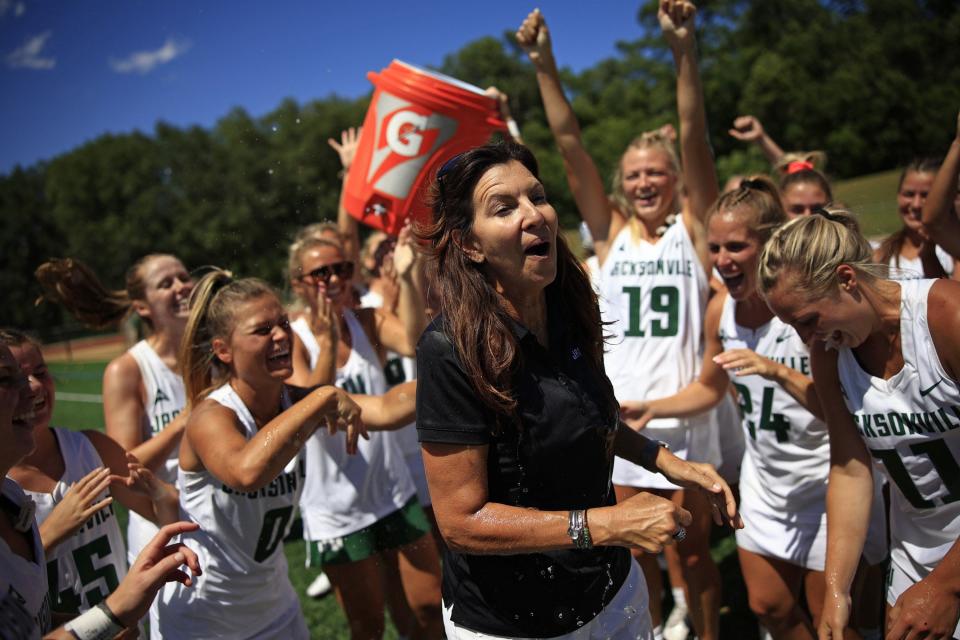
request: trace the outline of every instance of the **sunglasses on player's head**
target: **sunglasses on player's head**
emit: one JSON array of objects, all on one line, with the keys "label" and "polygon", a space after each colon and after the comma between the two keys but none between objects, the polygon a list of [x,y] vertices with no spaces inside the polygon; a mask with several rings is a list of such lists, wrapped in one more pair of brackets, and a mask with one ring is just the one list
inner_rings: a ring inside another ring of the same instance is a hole
[{"label": "sunglasses on player's head", "polygon": [[308,280],[319,281],[327,284],[334,274],[340,279],[345,280],[352,278],[354,271],[354,263],[350,261],[343,261],[319,267],[301,276],[301,280]]}]

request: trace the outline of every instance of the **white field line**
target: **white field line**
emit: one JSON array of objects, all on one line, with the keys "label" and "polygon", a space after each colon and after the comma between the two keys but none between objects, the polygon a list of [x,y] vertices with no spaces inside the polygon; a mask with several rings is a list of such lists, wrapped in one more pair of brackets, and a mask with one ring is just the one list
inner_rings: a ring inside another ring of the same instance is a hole
[{"label": "white field line", "polygon": [[102,395],[98,394],[79,393],[61,392],[56,392],[56,399],[59,401],[91,403],[102,403]]}]

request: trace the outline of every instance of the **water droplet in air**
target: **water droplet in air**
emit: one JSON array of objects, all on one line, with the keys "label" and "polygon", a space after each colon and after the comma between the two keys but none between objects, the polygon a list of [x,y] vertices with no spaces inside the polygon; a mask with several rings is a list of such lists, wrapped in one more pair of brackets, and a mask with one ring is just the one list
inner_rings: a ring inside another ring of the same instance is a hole
[{"label": "water droplet in air", "polygon": [[274,171],[272,168],[268,170],[268,174],[271,175],[275,174],[274,173]]},{"label": "water droplet in air", "polygon": [[279,127],[275,124],[273,126],[272,124],[271,130],[275,133],[278,131]]}]

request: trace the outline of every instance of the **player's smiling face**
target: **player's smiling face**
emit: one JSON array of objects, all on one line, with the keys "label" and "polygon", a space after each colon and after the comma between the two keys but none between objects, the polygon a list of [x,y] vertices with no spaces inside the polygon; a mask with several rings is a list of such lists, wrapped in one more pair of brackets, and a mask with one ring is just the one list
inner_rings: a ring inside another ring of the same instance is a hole
[{"label": "player's smiling face", "polygon": [[297,284],[298,292],[311,307],[315,304],[317,295],[324,295],[340,309],[352,307],[353,300],[352,277],[353,267],[346,269],[342,266],[347,264],[341,251],[335,245],[318,245],[304,252],[300,264],[302,276]]},{"label": "player's smiling face", "polygon": [[35,449],[33,397],[30,385],[10,350],[6,345],[0,344],[0,441],[3,445],[0,463],[5,467],[4,472],[31,453]]},{"label": "player's smiling face", "polygon": [[185,323],[189,313],[189,300],[194,284],[193,280],[182,263],[173,256],[161,255],[145,263],[142,267],[142,275],[145,285],[145,300],[137,303],[136,309],[141,316],[149,317],[155,330],[174,322]]},{"label": "player's smiling face", "polygon": [[42,429],[48,427],[51,419],[54,404],[55,388],[53,377],[47,367],[44,359],[38,348],[31,343],[27,342],[21,345],[11,346],[10,350],[28,381],[34,399],[33,403],[35,428]]},{"label": "player's smiling face", "polygon": [[819,341],[832,348],[855,348],[867,340],[877,323],[876,313],[858,287],[853,269],[847,265],[841,265],[837,268],[841,283],[825,296],[812,295],[797,283],[796,276],[788,271],[781,275],[777,284],[768,292],[766,299],[771,309],[780,319],[793,327],[804,342],[808,344]]},{"label": "player's smiling face", "polygon": [[237,305],[234,311],[235,325],[228,339],[216,338],[212,341],[214,352],[220,360],[231,368],[233,376],[247,381],[253,385],[266,379],[283,380],[292,375],[292,335],[287,314],[274,294],[264,294]]},{"label": "player's smiling face", "polygon": [[744,300],[756,291],[756,276],[760,247],[759,238],[749,229],[742,216],[735,210],[718,212],[710,218],[707,237],[708,247],[713,263],[732,297],[736,300]]},{"label": "player's smiling face", "polygon": [[649,223],[661,223],[672,211],[676,194],[677,177],[673,170],[669,156],[663,150],[653,147],[629,148],[621,159],[622,179],[622,189],[640,219]]}]

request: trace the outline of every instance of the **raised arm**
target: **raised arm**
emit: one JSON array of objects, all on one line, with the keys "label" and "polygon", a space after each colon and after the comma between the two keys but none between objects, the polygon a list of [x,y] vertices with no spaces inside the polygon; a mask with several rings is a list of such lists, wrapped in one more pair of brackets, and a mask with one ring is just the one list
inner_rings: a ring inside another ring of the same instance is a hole
[{"label": "raised arm", "polygon": [[684,222],[698,249],[703,266],[709,273],[710,267],[705,240],[705,230],[703,224],[707,211],[719,194],[713,155],[709,144],[703,93],[697,63],[695,33],[696,6],[687,0],[660,0],[658,16],[663,33],[672,51],[677,73],[677,103],[680,126],[681,157],[688,204],[684,209]]},{"label": "raised arm", "polygon": [[763,127],[759,119],[752,115],[742,115],[735,119],[732,127],[727,133],[739,141],[752,143],[757,145],[771,166],[775,166],[784,155],[784,151],[768,134]]},{"label": "raised arm", "polygon": [[143,430],[147,428],[142,393],[142,379],[139,367],[132,355],[126,353],[111,362],[104,371],[103,384],[103,402],[106,433],[124,449],[131,452],[149,469],[157,471],[179,444],[186,422],[186,416],[179,416],[158,433],[145,440]]},{"label": "raised arm", "polygon": [[328,138],[328,144],[337,152],[341,162],[341,190],[338,203],[338,209],[337,224],[342,238],[344,258],[359,265],[359,222],[349,214],[344,205],[344,196],[346,183],[356,152],[362,127],[351,127],[341,132],[341,138],[339,142],[332,138]]},{"label": "raised arm", "polygon": [[393,254],[392,267],[395,274],[399,290],[397,305],[397,315],[403,325],[406,342],[406,350],[394,350],[410,357],[414,354],[417,343],[427,324],[426,303],[419,285],[423,261],[416,247],[411,223],[408,221],[401,230]]},{"label": "raised arm", "polygon": [[872,463],[870,454],[862,440],[841,395],[837,367],[837,354],[836,350],[826,351],[823,342],[815,342],[811,347],[811,366],[818,395],[826,414],[830,441],[830,467],[827,495],[827,548],[825,573],[826,591],[819,631],[820,640],[840,639],[849,623],[851,600],[850,589],[861,555],[867,531],[873,499]]},{"label": "raised arm", "polygon": [[956,201],[960,171],[960,114],[958,114],[956,135],[938,172],[923,207],[922,220],[930,236],[936,239],[936,243],[947,251],[956,259],[960,259],[960,212],[956,208]]},{"label": "raised arm", "polygon": [[516,142],[521,145],[525,144],[523,140],[519,127],[512,115],[509,105],[509,97],[495,86],[490,86],[484,91],[487,95],[497,100],[498,108],[502,119],[507,126],[509,135]]},{"label": "raised arm", "polygon": [[327,386],[315,390],[260,428],[256,435],[248,440],[240,430],[235,412],[211,400],[202,401],[192,412],[186,430],[186,443],[190,449],[181,449],[181,465],[191,469],[194,463],[207,470],[229,487],[242,492],[255,491],[272,481],[298,452],[310,436],[325,423],[332,434],[337,429],[347,431],[347,450],[351,453],[355,452],[357,438],[363,431],[359,408],[343,391]]},{"label": "raised arm", "polygon": [[595,249],[601,263],[605,260],[608,241],[613,238],[625,221],[622,215],[611,207],[602,179],[592,159],[583,146],[579,124],[573,111],[563,91],[552,49],[550,34],[543,16],[538,8],[528,15],[519,28],[516,35],[518,43],[527,53],[535,69],[538,85],[549,125],[564,162],[567,179],[581,216],[588,226],[594,241]]},{"label": "raised arm", "polygon": [[316,290],[317,300],[306,317],[319,348],[319,354],[315,367],[310,366],[310,355],[300,336],[295,331],[292,350],[293,366],[293,373],[287,380],[288,384],[307,388],[333,384],[336,376],[336,352],[339,339],[339,324],[334,306],[325,294],[325,289],[321,286]]}]

